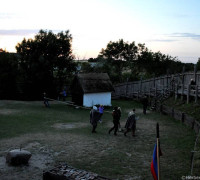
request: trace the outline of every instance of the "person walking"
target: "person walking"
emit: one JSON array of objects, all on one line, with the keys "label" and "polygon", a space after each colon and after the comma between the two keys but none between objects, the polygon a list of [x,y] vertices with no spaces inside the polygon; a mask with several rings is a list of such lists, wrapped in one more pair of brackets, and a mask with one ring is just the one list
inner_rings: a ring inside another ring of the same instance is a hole
[{"label": "person walking", "polygon": [[132,136],[135,136],[136,124],[136,120],[135,109],[133,108],[134,109],[130,112],[129,112],[127,120],[125,125],[126,131],[125,130],[124,135],[125,137],[127,133],[131,131],[132,131]]},{"label": "person walking", "polygon": [[118,107],[119,119],[119,121],[118,128],[120,132],[122,131],[120,122],[121,114],[121,109],[122,108]]},{"label": "person walking", "polygon": [[46,93],[44,91],[43,96],[43,102],[45,106],[46,107],[50,107],[48,100],[47,96],[46,98]]},{"label": "person walking", "polygon": [[112,113],[113,118],[113,122],[114,126],[109,130],[109,135],[111,132],[112,131],[114,130],[114,135],[117,135],[118,125],[119,125],[120,115],[118,109],[118,107],[115,107]]},{"label": "person walking", "polygon": [[104,111],[104,109],[103,105],[100,105],[99,108],[100,117],[99,118],[99,122],[102,123],[102,119],[101,119],[103,115]]},{"label": "person walking", "polygon": [[93,128],[92,129],[92,133],[96,133],[97,124],[99,120],[100,114],[98,111],[96,106],[93,106],[93,108],[90,112],[90,123],[92,124]]}]

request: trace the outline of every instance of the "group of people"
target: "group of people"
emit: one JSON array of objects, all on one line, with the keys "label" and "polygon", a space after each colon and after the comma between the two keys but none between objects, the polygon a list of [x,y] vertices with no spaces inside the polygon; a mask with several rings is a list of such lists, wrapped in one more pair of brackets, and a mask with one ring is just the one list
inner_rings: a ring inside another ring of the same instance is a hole
[{"label": "group of people", "polygon": [[[101,104],[98,109],[96,106],[93,106],[92,110],[90,112],[90,122],[92,125],[92,133],[96,133],[96,130],[98,122],[102,122],[102,117],[104,108]],[[128,132],[132,132],[132,136],[135,136],[136,124],[136,120],[137,118],[135,114],[135,109],[131,109],[133,110],[130,112],[129,112],[127,120],[125,126],[124,137]],[[120,121],[121,115],[121,108],[119,107],[114,107],[112,114],[113,120],[113,127],[109,129],[108,133],[110,134],[114,129],[114,135],[117,135],[117,131],[121,129]]]}]

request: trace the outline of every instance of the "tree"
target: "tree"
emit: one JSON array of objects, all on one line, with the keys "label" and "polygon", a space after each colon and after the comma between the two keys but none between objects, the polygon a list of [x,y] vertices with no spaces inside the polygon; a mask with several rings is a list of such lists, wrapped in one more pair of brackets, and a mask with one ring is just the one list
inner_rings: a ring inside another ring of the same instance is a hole
[{"label": "tree", "polygon": [[74,57],[72,53],[71,42],[72,44],[72,37],[69,31],[62,32],[55,34],[51,31],[40,30],[38,34],[32,39],[25,40],[25,38],[22,42],[17,44],[16,48],[17,52],[20,56],[19,63],[23,77],[23,79],[28,85],[25,91],[28,93],[31,93],[33,98],[39,98],[44,91],[51,95],[55,95],[56,91],[60,90],[67,82],[73,73],[76,69],[75,64],[73,61]]},{"label": "tree", "polygon": [[118,75],[119,82],[122,82],[122,74],[127,65],[132,66],[133,66],[134,62],[134,61],[136,58],[137,51],[137,47],[135,44],[135,42],[130,43],[122,41],[124,40],[122,39],[118,40],[120,41],[114,42],[110,41],[107,45],[106,49],[102,49],[98,57],[99,58],[107,59],[109,64],[110,63],[112,64],[109,66],[113,67],[114,72],[112,73],[115,74],[117,73]]},{"label": "tree", "polygon": [[1,73],[0,80],[0,98],[7,99],[16,99],[16,92],[17,90],[16,83],[18,72],[17,58],[16,57],[13,53],[9,53],[0,49],[0,75]]}]

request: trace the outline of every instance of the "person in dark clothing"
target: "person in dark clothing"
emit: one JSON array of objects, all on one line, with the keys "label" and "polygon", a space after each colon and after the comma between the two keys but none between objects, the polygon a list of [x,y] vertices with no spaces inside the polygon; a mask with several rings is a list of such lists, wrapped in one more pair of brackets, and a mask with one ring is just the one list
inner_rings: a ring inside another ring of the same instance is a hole
[{"label": "person in dark clothing", "polygon": [[192,78],[190,82],[191,88],[193,90],[195,90],[195,87],[196,83]]},{"label": "person in dark clothing", "polygon": [[43,101],[44,99],[44,103],[45,107],[50,107],[48,100],[46,96],[46,95],[45,91],[43,94],[44,98]]},{"label": "person in dark clothing", "polygon": [[112,131],[114,130],[114,135],[117,135],[117,132],[120,118],[120,114],[118,110],[118,107],[115,107],[112,113],[113,118],[113,122],[114,126],[109,130],[109,135],[111,132]]},{"label": "person in dark clothing", "polygon": [[118,128],[120,132],[122,131],[120,122],[121,114],[121,109],[122,108],[118,107],[119,119],[119,121]]},{"label": "person in dark clothing", "polygon": [[127,133],[131,131],[132,131],[132,136],[135,136],[136,124],[135,109],[133,109],[128,115],[128,117],[125,125],[126,131],[125,130],[124,135],[125,137]]},{"label": "person in dark clothing", "polygon": [[93,126],[92,133],[96,133],[97,122],[99,121],[100,117],[100,113],[98,111],[96,106],[93,106],[93,108],[90,112],[90,122],[92,125]]},{"label": "person in dark clothing", "polygon": [[66,90],[64,89],[63,88],[62,95],[63,101],[65,101],[67,96]]},{"label": "person in dark clothing", "polygon": [[143,100],[141,101],[143,105],[143,114],[146,114],[146,112],[148,105],[148,100],[147,96],[145,96],[141,99]]}]

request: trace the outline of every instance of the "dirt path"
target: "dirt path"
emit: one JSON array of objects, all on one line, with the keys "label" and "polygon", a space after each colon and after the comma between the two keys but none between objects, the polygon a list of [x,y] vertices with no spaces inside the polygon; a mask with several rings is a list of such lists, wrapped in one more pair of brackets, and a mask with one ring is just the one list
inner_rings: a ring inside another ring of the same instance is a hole
[{"label": "dirt path", "polygon": [[[181,125],[178,124],[172,120],[167,121],[165,116],[156,115],[156,114],[148,112],[146,116],[143,115],[141,109],[137,109],[137,113],[140,117],[137,123],[136,137],[134,138],[128,133],[128,137],[124,137],[123,133],[118,133],[118,136],[108,135],[108,129],[112,126],[112,122],[110,119],[110,115],[104,115],[103,123],[98,125],[97,129],[98,133],[96,134],[91,134],[91,127],[88,121],[77,123],[56,123],[51,127],[55,128],[56,132],[44,132],[32,134],[26,134],[18,137],[7,139],[2,139],[0,142],[0,179],[5,180],[14,180],[25,179],[37,180],[42,179],[42,175],[43,171],[50,169],[61,163],[66,163],[77,168],[88,170],[99,174],[105,176],[116,179],[151,179],[150,166],[154,144],[155,144],[155,128],[157,120],[160,123],[161,145],[164,155],[161,159],[162,172],[165,179],[181,178],[182,173],[188,170],[190,154],[187,150],[191,147],[180,150],[173,138],[174,138],[182,144],[185,141],[184,136],[192,133],[191,131]],[[32,155],[28,166],[15,167],[9,166],[5,163],[5,157],[8,151],[19,147],[19,145],[22,145],[23,149],[30,151]],[[120,122],[124,126],[126,117],[124,116]],[[125,109],[125,115],[130,109]],[[185,159],[183,163],[184,158],[181,156],[185,156]],[[182,132],[184,129],[186,132]]]}]

